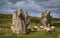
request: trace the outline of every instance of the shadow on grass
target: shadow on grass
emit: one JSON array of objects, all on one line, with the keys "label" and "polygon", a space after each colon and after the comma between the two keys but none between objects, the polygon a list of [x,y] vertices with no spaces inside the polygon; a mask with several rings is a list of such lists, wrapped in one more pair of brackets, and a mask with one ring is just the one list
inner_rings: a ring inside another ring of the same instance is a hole
[{"label": "shadow on grass", "polygon": [[52,24],[52,25],[56,27],[60,27],[60,23],[56,23]]}]

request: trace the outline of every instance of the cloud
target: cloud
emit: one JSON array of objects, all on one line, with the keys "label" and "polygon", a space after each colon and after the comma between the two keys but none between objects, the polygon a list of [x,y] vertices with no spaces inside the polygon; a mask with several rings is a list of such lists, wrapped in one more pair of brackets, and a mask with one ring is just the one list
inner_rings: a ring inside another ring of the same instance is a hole
[{"label": "cloud", "polygon": [[36,16],[40,16],[42,11],[48,8],[49,9],[51,10],[51,15],[54,17],[60,17],[60,0],[0,0],[0,11],[4,12],[5,13],[11,13],[15,10],[19,8],[25,9],[28,13],[29,15]]},{"label": "cloud", "polygon": [[9,2],[15,3],[21,1],[26,1],[24,0],[9,0]]},{"label": "cloud", "polygon": [[51,1],[49,0],[34,0],[34,1],[38,2],[42,2],[45,1],[43,2],[47,1]]},{"label": "cloud", "polygon": [[35,2],[38,3],[41,7],[42,5],[45,9],[49,8],[51,11],[51,15],[54,17],[59,17],[60,15],[60,0],[48,0],[50,1],[45,1]]},{"label": "cloud", "polygon": [[43,10],[43,7],[38,5],[38,4],[35,3],[35,1],[31,1],[25,0],[27,1],[19,1],[15,3],[9,2],[8,2],[2,7],[4,8],[8,8],[6,9],[12,8],[10,9],[14,8],[17,9],[18,8],[22,8],[27,10],[28,11],[33,11],[37,13],[41,11],[42,8]]}]

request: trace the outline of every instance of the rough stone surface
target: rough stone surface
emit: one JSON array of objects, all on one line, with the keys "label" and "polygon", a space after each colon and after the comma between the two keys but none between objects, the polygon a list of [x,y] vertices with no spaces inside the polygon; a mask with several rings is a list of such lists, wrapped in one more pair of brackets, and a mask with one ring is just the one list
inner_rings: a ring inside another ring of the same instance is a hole
[{"label": "rough stone surface", "polygon": [[11,15],[13,16],[12,19],[12,24],[11,29],[13,33],[18,34],[23,33],[27,33],[27,26],[28,26],[30,21],[29,20],[28,15],[26,11],[21,9],[16,9],[18,10],[14,11],[15,12]]},{"label": "rough stone surface", "polygon": [[47,26],[50,27],[51,21],[52,16],[50,16],[50,11],[48,10],[44,10],[41,15],[41,22],[43,26]]}]

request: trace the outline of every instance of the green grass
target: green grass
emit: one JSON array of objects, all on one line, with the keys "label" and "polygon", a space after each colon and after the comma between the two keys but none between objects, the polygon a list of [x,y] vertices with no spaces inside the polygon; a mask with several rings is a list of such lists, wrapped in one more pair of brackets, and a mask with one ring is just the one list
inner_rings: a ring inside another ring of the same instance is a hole
[{"label": "green grass", "polygon": [[45,33],[43,30],[41,30],[37,32],[31,32],[30,34],[26,35],[23,34],[23,35],[16,36],[16,35],[4,36],[0,36],[0,38],[57,38],[57,36],[59,32],[59,31],[60,28],[55,28],[59,30],[56,30],[57,31],[50,34]]},{"label": "green grass", "polygon": [[[56,31],[51,33],[51,34],[46,33],[42,30],[35,32],[30,32],[30,34],[21,34],[17,36],[18,35],[12,34],[11,28],[10,30],[11,24],[12,21],[10,20],[2,20],[5,19],[11,19],[12,17],[12,15],[7,15],[1,14],[0,17],[1,21],[0,19],[0,28],[3,28],[1,29],[0,30],[0,38],[57,38],[58,34],[60,34],[60,23],[56,23],[52,23],[53,26],[56,26]],[[35,24],[29,24],[32,26],[30,26],[32,30],[33,26],[33,25],[37,25]],[[36,19],[34,17],[35,20],[32,21],[34,23],[36,21],[37,23]],[[55,22],[57,21],[57,19],[53,19]],[[32,20],[33,17],[31,17],[31,21]],[[56,20],[56,21],[55,21],[55,20]]]},{"label": "green grass", "polygon": [[[24,34],[17,36],[13,34],[12,33],[11,28],[10,30],[11,24],[11,20],[6,20],[8,21],[4,20],[6,21],[1,20],[0,23],[0,28],[4,28],[0,30],[0,38],[57,38],[58,34],[60,34],[60,23],[54,23],[51,25],[56,26],[56,31],[51,33],[52,34],[48,34],[46,33],[42,30],[35,32],[29,32],[31,33],[27,35],[25,34]],[[30,27],[33,28],[33,24],[32,23]]]}]

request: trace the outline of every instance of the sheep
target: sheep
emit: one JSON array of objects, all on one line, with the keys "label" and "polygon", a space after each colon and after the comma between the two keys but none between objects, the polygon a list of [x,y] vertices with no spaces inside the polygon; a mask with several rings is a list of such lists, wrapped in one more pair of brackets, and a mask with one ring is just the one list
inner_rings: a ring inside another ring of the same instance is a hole
[{"label": "sheep", "polygon": [[50,33],[55,31],[55,27],[53,26],[49,27],[44,27],[45,32],[46,32]]},{"label": "sheep", "polygon": [[40,29],[43,29],[45,27],[41,26],[40,25]]},{"label": "sheep", "polygon": [[27,29],[27,33],[31,32],[31,29],[28,25]]},{"label": "sheep", "polygon": [[34,26],[33,30],[34,29],[36,31],[40,30],[39,29],[39,27],[38,26]]},{"label": "sheep", "polygon": [[54,32],[55,30],[55,26],[51,26],[51,31]]},{"label": "sheep", "polygon": [[33,27],[37,29],[38,27],[39,26],[35,26]]},{"label": "sheep", "polygon": [[36,26],[34,26],[34,30],[37,30],[38,27]]},{"label": "sheep", "polygon": [[51,33],[51,28],[47,27],[44,27],[45,32],[50,33]]}]

